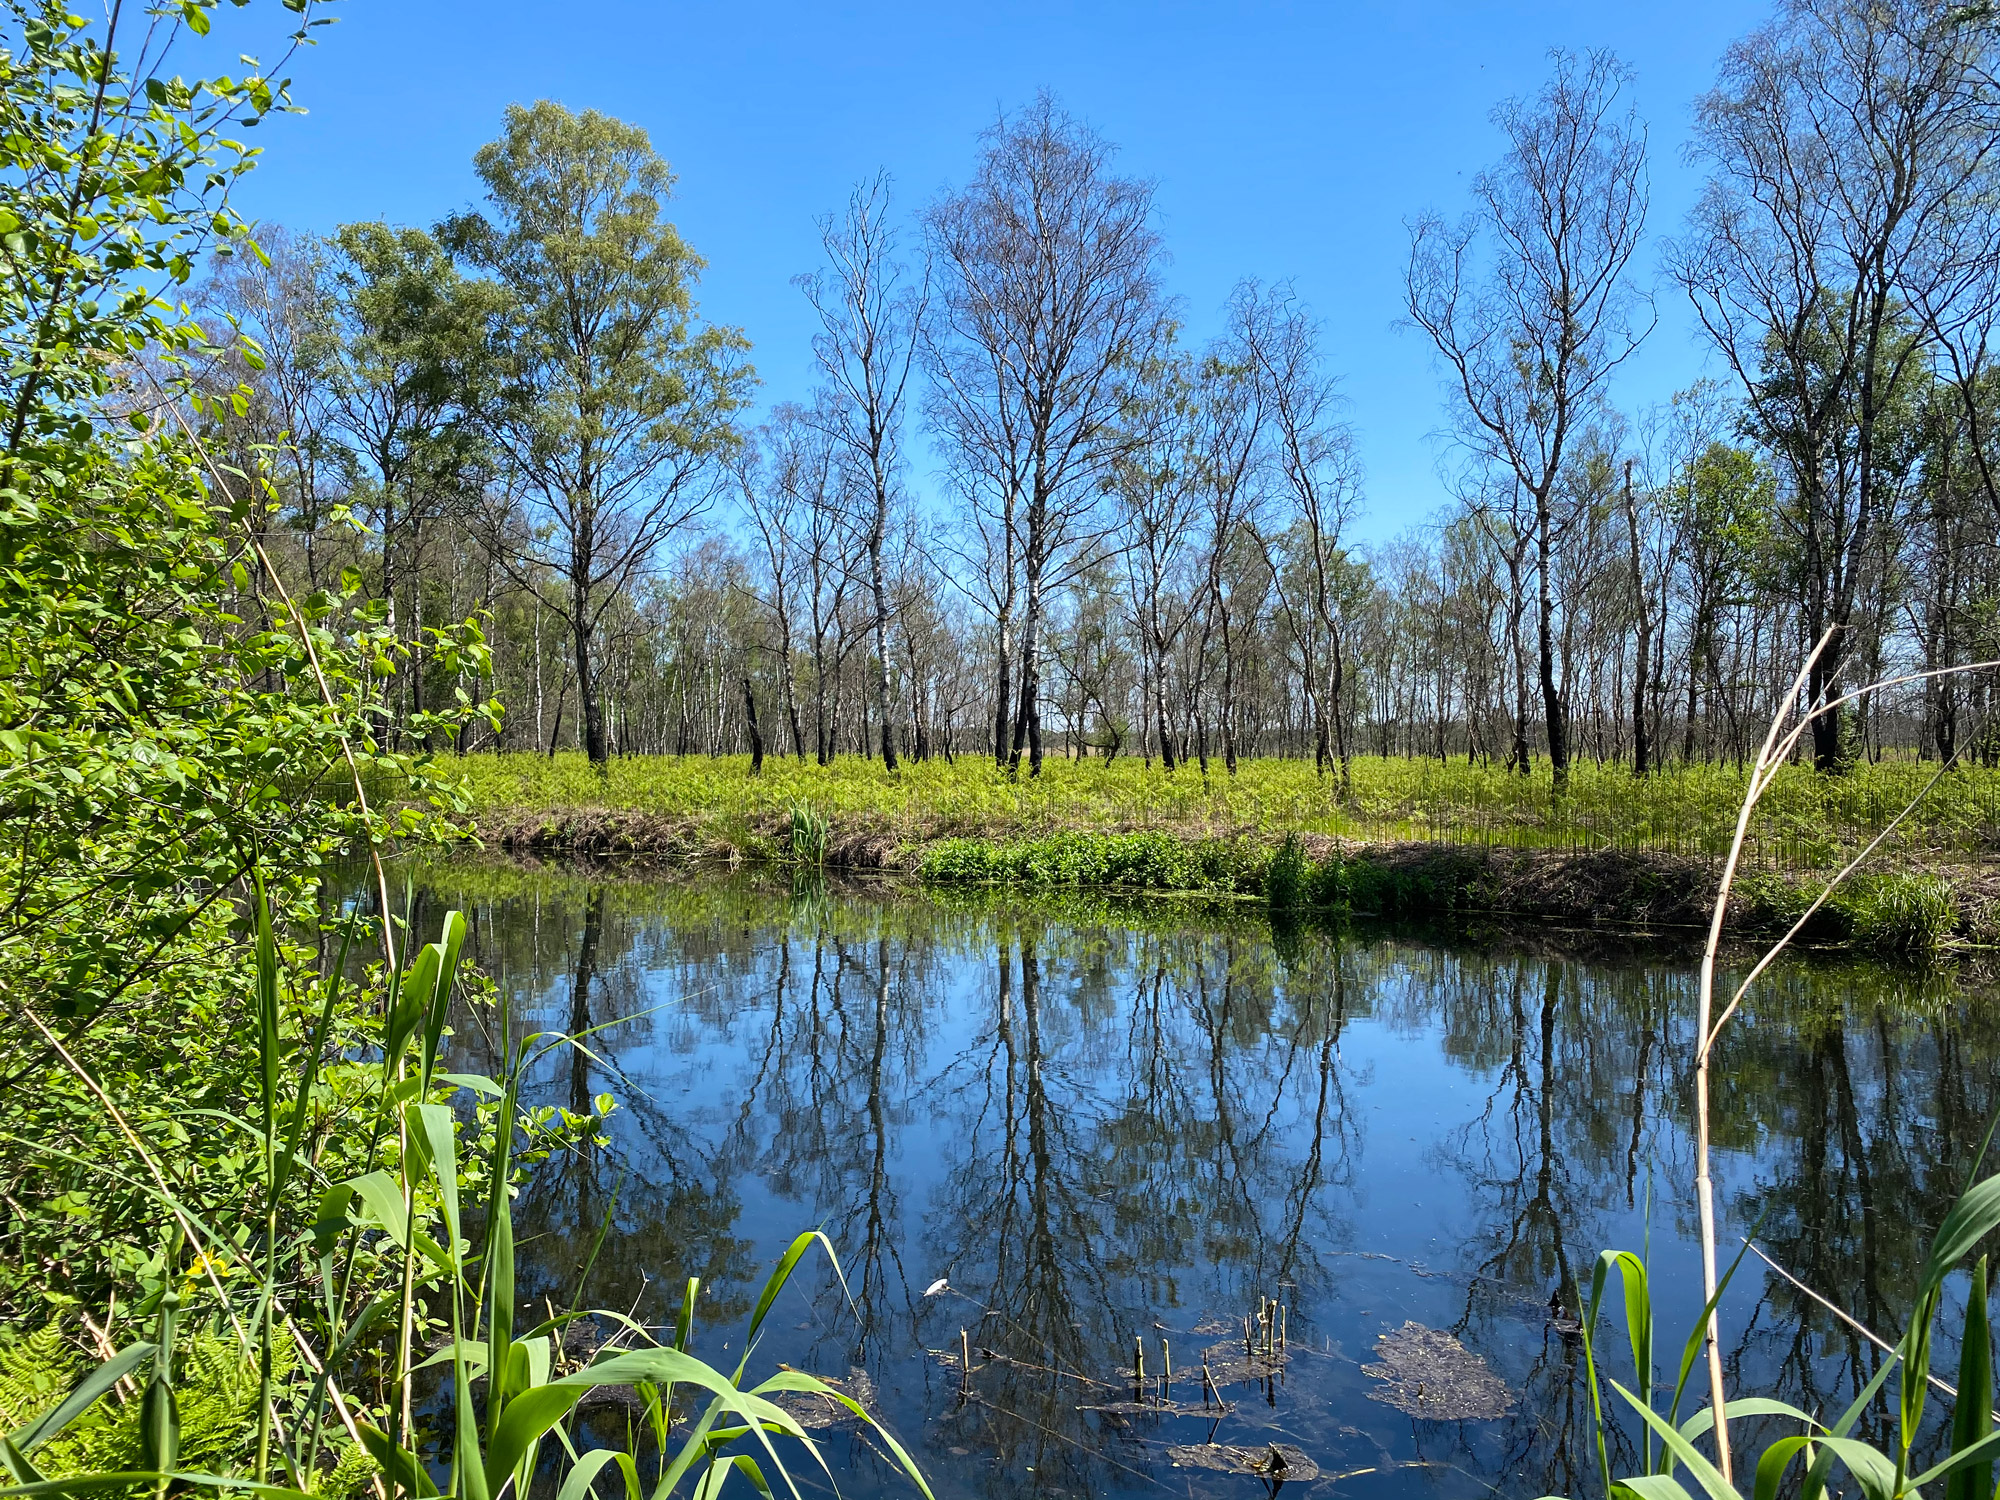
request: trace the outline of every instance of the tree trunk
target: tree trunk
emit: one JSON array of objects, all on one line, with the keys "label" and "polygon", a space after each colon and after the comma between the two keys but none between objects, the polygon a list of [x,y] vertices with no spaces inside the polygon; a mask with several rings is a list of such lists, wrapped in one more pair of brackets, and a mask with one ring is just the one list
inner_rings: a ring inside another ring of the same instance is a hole
[{"label": "tree trunk", "polygon": [[1156,629],[1154,633],[1154,648],[1156,664],[1152,685],[1153,703],[1163,768],[1169,772],[1173,771],[1178,763],[1170,726],[1165,685],[1167,653],[1163,634]]},{"label": "tree trunk", "polygon": [[1529,692],[1525,648],[1522,639],[1521,622],[1526,609],[1525,593],[1522,587],[1520,545],[1518,541],[1515,550],[1508,558],[1510,586],[1509,633],[1515,680],[1513,724],[1513,742],[1508,766],[1523,776],[1530,774],[1531,766],[1528,733]]},{"label": "tree trunk", "polygon": [[1339,634],[1336,630],[1330,637],[1331,672],[1330,695],[1330,709],[1339,764],[1340,795],[1344,801],[1352,795],[1351,757],[1344,705],[1345,679],[1346,672],[1343,645]]},{"label": "tree trunk", "polygon": [[760,775],[764,757],[764,741],[759,727],[756,705],[749,675],[745,674],[742,681],[748,731],[752,754],[751,775]]},{"label": "tree trunk", "polygon": [[781,616],[780,668],[781,685],[795,759],[802,762],[806,759],[796,688],[790,618],[788,611]]},{"label": "tree trunk", "polygon": [[579,522],[571,558],[571,619],[579,709],[587,756],[593,765],[603,767],[608,761],[608,751],[591,650],[593,629],[591,613],[590,572],[594,555],[594,538],[591,520],[587,512]]},{"label": "tree trunk", "polygon": [[1238,759],[1235,732],[1235,662],[1232,627],[1227,607],[1218,598],[1218,612],[1222,627],[1221,634],[1223,653],[1223,688],[1220,709],[1220,726],[1226,770],[1231,777],[1238,773]]},{"label": "tree trunk", "polygon": [[1559,795],[1567,791],[1569,760],[1567,726],[1562,700],[1557,688],[1554,665],[1553,620],[1553,593],[1550,567],[1552,546],[1550,509],[1546,489],[1536,495],[1536,524],[1538,607],[1538,667],[1554,786]]},{"label": "tree trunk", "polygon": [[1039,641],[1042,618],[1042,593],[1039,556],[1031,537],[1029,562],[1025,587],[1027,597],[1022,632],[1019,695],[1007,765],[1011,773],[1018,773],[1023,747],[1029,749],[1030,775],[1039,775],[1042,762],[1042,747],[1039,717]]},{"label": "tree trunk", "polygon": [[874,630],[876,654],[876,685],[880,725],[880,744],[885,768],[893,774],[899,766],[896,742],[896,724],[890,696],[890,663],[888,637],[888,605],[882,565],[883,534],[886,523],[887,494],[878,484],[873,526],[869,538],[869,550],[874,608]]},{"label": "tree trunk", "polygon": [[993,750],[996,767],[1005,767],[1008,757],[1008,739],[1011,715],[1011,660],[1013,647],[1010,610],[1003,607],[997,622],[997,650]]},{"label": "tree trunk", "polygon": [[1651,768],[1651,739],[1647,722],[1648,676],[1651,660],[1651,615],[1644,585],[1643,553],[1632,480],[1632,461],[1627,459],[1624,473],[1624,503],[1630,538],[1630,572],[1637,618],[1637,647],[1632,702],[1634,758],[1634,774],[1639,777],[1647,776]]},{"label": "tree trunk", "polygon": [[[1829,703],[1840,696],[1846,657],[1845,630],[1843,626],[1836,633],[1813,667],[1808,680],[1808,702],[1813,706]],[[1819,715],[1812,720],[1812,744],[1815,770],[1822,774],[1837,774],[1846,768],[1841,728],[1843,713],[1836,711]]]}]

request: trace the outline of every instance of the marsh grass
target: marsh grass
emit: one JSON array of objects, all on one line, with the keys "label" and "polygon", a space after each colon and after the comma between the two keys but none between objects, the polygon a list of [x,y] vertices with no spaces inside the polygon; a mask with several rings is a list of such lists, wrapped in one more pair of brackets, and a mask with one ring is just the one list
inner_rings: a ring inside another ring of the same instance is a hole
[{"label": "marsh grass", "polygon": [[[1186,837],[1277,837],[1292,830],[1371,842],[1434,842],[1525,848],[1642,850],[1713,857],[1728,850],[1750,773],[1728,766],[1693,764],[1636,779],[1625,767],[1585,762],[1573,768],[1568,796],[1556,798],[1545,763],[1525,777],[1490,766],[1365,756],[1354,759],[1352,795],[1341,800],[1336,782],[1301,760],[1248,759],[1236,776],[1184,766],[1171,772],[1133,760],[1050,760],[1039,778],[1011,778],[981,757],[906,764],[892,777],[878,762],[845,756],[826,766],[772,758],[752,777],[747,757],[637,757],[614,759],[601,774],[577,754],[472,756],[460,761],[472,813],[484,819],[533,819],[597,810],[686,822],[743,849],[790,825],[794,809],[811,808],[833,836],[880,832],[906,840],[1027,837],[1060,831],[1173,832]],[[1936,771],[1934,764],[1884,760],[1840,777],[1819,776],[1806,766],[1781,765],[1762,797],[1743,853],[1746,867],[1820,869],[1890,824]],[[1886,851],[1960,858],[2000,849],[2000,770],[1959,767],[1943,778],[1884,846]]]}]

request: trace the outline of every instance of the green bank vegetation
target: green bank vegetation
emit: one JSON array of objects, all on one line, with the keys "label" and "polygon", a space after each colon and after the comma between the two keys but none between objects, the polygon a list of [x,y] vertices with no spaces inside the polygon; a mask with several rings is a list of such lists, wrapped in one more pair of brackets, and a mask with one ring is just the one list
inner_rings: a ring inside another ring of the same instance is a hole
[{"label": "green bank vegetation", "polygon": [[[866,759],[752,764],[744,757],[627,757],[600,770],[570,755],[473,757],[464,762],[469,811],[491,844],[549,852],[667,857],[683,863],[737,859],[902,869],[937,885],[987,884],[1074,891],[1133,889],[1269,898],[1279,908],[1420,918],[1515,913],[1578,923],[1703,926],[1719,857],[1729,849],[1748,774],[1717,766],[1676,767],[1640,779],[1618,765],[1575,767],[1567,796],[1555,797],[1546,769],[1529,779],[1489,766],[1357,757],[1349,797],[1302,761],[1245,761],[1233,777],[1131,762],[1047,761],[1041,777],[1013,777],[984,759],[907,763],[893,776]],[[2000,772],[1888,761],[1834,779],[1788,764],[1773,778],[1748,831],[1732,931],[1781,932],[1814,900],[1816,881],[1873,839],[1877,858],[1903,867],[1862,871],[1835,889],[1799,936],[1805,943],[1923,951],[1950,940],[1993,943],[1989,859],[2000,830]],[[1555,868],[1529,855],[1634,855]]]},{"label": "green bank vegetation", "polygon": [[[772,833],[798,805],[816,809],[834,837],[883,834],[914,843],[951,836],[1007,838],[1073,830],[1277,838],[1292,830],[1370,842],[1434,842],[1558,849],[1620,849],[1716,857],[1728,848],[1747,777],[1730,765],[1675,767],[1641,778],[1622,765],[1573,767],[1566,796],[1555,797],[1546,763],[1528,778],[1490,764],[1357,756],[1348,795],[1306,761],[1246,760],[1234,775],[1121,760],[1047,761],[1040,777],[1013,776],[982,757],[907,763],[894,776],[864,757],[839,757],[827,765],[769,759],[753,774],[748,756],[639,756],[615,759],[600,771],[567,751],[556,756],[473,756],[460,762],[470,811],[487,827],[532,831],[539,821],[557,829],[564,819],[632,814],[728,843]],[[1883,847],[1893,853],[1975,862],[2000,845],[2000,772],[1968,767],[1937,780],[1935,763],[1884,760],[1832,778],[1790,765],[1777,778],[1752,830],[1751,862],[1792,870],[1824,867],[1888,826],[1927,785],[1930,789]]]}]

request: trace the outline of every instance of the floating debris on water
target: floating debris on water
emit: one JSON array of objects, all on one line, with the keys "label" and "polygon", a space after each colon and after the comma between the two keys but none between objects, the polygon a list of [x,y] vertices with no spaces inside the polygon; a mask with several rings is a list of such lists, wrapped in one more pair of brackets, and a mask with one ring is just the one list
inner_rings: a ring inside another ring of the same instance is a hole
[{"label": "floating debris on water", "polygon": [[1308,1482],[1320,1478],[1321,1470],[1313,1460],[1295,1446],[1276,1444],[1245,1446],[1219,1444],[1171,1445],[1166,1451],[1173,1464],[1289,1482]]},{"label": "floating debris on water", "polygon": [[1511,1413],[1514,1395],[1480,1356],[1466,1349],[1456,1337],[1409,1320],[1400,1329],[1381,1334],[1375,1342],[1379,1363],[1363,1366],[1363,1373],[1382,1383],[1367,1396],[1412,1416],[1436,1420],[1496,1420]]},{"label": "floating debris on water", "polygon": [[1209,1345],[1203,1352],[1209,1376],[1217,1387],[1243,1382],[1261,1382],[1283,1373],[1289,1361],[1288,1351],[1283,1348],[1248,1347],[1242,1338]]},{"label": "floating debris on water", "polygon": [[[780,1392],[768,1397],[808,1430],[824,1430],[840,1424],[859,1420],[850,1408],[826,1395],[809,1392]],[[819,1377],[823,1383],[868,1409],[876,1403],[876,1388],[866,1370],[852,1366],[846,1378]]]},{"label": "floating debris on water", "polygon": [[1179,1416],[1215,1417],[1231,1414],[1236,1409],[1234,1403],[1213,1401],[1206,1405],[1179,1400],[1153,1399],[1138,1401],[1128,1399],[1101,1403],[1080,1405],[1077,1410],[1124,1415]]}]

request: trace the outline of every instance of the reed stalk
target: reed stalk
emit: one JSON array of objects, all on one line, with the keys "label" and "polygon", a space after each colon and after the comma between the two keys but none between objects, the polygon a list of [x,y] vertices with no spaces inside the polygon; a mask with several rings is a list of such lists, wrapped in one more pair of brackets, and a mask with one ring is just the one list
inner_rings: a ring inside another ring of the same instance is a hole
[{"label": "reed stalk", "polygon": [[[1873,692],[1922,680],[1993,668],[2000,662],[1982,662],[1900,676],[1871,683],[1827,701],[1796,709],[1813,667],[1838,634],[1833,626],[1815,643],[1769,725],[1739,807],[1734,830],[1719,879],[1699,972],[1695,1063],[1696,1191],[1706,1312],[1703,1334],[1718,1469],[1724,1482],[1734,1484],[1727,1397],[1719,1341],[1719,1278],[1712,1167],[1711,1066],[1714,1048],[1724,1025],[1736,1012],[1750,986],[1788,946],[1810,916],[1904,820],[1943,773],[1943,767],[1873,839],[1829,881],[1804,915],[1754,965],[1719,1015],[1715,1009],[1716,969],[1728,906],[1756,808],[1813,721]],[[1796,712],[1798,721],[1787,731],[1786,725]]]}]

